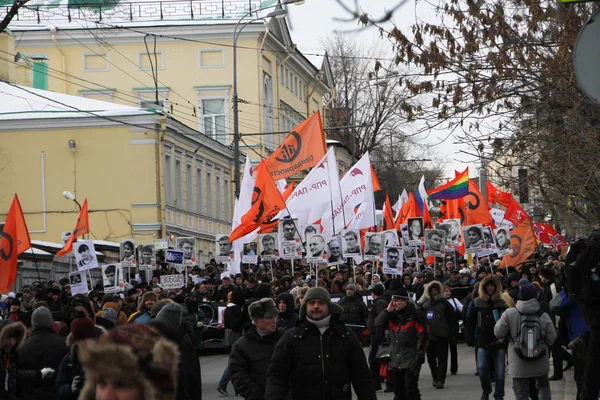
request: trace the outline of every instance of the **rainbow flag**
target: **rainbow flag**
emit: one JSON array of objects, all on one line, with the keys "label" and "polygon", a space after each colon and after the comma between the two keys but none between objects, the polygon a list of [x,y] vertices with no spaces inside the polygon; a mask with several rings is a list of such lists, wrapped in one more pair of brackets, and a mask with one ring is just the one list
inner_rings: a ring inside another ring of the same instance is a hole
[{"label": "rainbow flag", "polygon": [[457,176],[454,179],[441,186],[428,191],[428,200],[438,199],[449,200],[455,200],[464,197],[468,195],[469,177],[468,166],[464,172],[455,175]]}]

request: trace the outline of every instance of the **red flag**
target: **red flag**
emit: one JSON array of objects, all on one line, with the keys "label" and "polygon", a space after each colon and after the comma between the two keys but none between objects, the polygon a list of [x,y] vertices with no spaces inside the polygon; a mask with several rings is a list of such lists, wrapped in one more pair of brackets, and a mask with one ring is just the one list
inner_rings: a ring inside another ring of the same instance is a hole
[{"label": "red flag", "polygon": [[284,190],[283,195],[284,200],[287,201],[287,200],[292,193],[293,193],[295,185],[295,181],[291,181]]},{"label": "red flag", "polygon": [[389,200],[389,196],[386,192],[386,197],[384,205],[383,214],[383,218],[381,230],[383,231],[393,229],[394,227],[393,211],[391,205],[390,198]]},{"label": "red flag", "polygon": [[18,255],[29,249],[31,246],[29,235],[19,200],[16,193],[7,216],[2,233],[0,235],[0,292],[5,293],[10,290],[16,279]]},{"label": "red flag", "polygon": [[510,221],[515,225],[519,225],[523,221],[526,219],[530,219],[528,215],[516,200],[513,199],[505,212],[504,219]]},{"label": "red flag", "polygon": [[534,234],[538,240],[545,244],[549,245],[555,249],[559,252],[562,246],[567,246],[568,244],[564,239],[552,226],[547,223],[539,223],[533,225]]},{"label": "red flag", "polygon": [[373,192],[376,192],[381,190],[381,187],[374,168],[372,164],[371,165],[371,172],[373,187]]},{"label": "red flag", "polygon": [[75,228],[72,233],[65,245],[56,255],[57,259],[58,258],[62,257],[72,251],[73,244],[76,238],[85,234],[89,232],[88,207],[87,199],[85,199],[80,212]]},{"label": "red flag", "polygon": [[266,160],[262,160],[255,170],[256,174],[255,185],[253,191],[252,205],[250,209],[241,219],[241,223],[238,227],[234,229],[229,237],[229,241],[232,242],[242,237],[260,227],[266,226],[268,228],[272,226],[272,220],[280,211],[286,207],[285,202],[275,183],[271,177],[266,164]]},{"label": "red flag", "polygon": [[488,203],[496,203],[500,204],[505,207],[509,207],[510,203],[513,198],[512,194],[508,192],[503,192],[496,188],[491,182],[487,181],[487,194],[488,200],[487,198]]},{"label": "red flag", "polygon": [[537,242],[532,227],[532,223],[530,219],[526,218],[517,226],[513,229],[510,235],[511,237],[511,246],[514,253],[504,256],[500,265],[500,268],[504,268],[512,266],[515,267],[527,260],[530,255],[537,249]]}]

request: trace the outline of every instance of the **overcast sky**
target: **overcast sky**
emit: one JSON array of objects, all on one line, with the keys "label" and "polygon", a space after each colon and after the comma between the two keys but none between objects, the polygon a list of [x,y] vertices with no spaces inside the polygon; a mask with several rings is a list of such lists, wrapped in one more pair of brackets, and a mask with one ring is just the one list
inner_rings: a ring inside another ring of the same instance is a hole
[{"label": "overcast sky", "polygon": [[[337,17],[345,19],[352,17],[334,0],[306,0],[305,4],[298,6],[289,6],[292,39],[298,46],[299,50],[305,53],[317,53],[322,54],[324,50],[321,45],[322,39],[336,31],[343,31],[356,38],[357,42],[362,44],[366,47],[383,44],[384,48],[388,47],[391,55],[393,54],[388,41],[380,38],[378,30],[374,28],[360,29],[356,21],[344,22],[333,20]],[[446,177],[453,177],[453,170],[462,170],[469,165],[471,178],[478,174],[477,164],[467,164],[464,160],[472,160],[472,157],[457,152],[462,149],[470,152],[471,148],[452,144],[454,138],[450,138],[440,145],[432,147],[433,151],[445,159],[448,163],[446,170]],[[437,18],[429,5],[425,2],[418,2],[415,8],[415,1],[411,0],[395,11],[393,20],[407,35],[411,25],[415,23],[416,18],[430,22],[436,22]],[[402,0],[357,0],[362,11],[368,13],[372,19],[378,19],[383,16],[386,9],[391,9]],[[449,132],[440,131],[430,134],[428,139],[423,139],[424,143],[438,143]],[[323,58],[315,56],[307,56],[319,68]],[[354,7],[354,0],[341,0],[350,7]],[[383,27],[391,27],[393,23],[387,22]]]}]

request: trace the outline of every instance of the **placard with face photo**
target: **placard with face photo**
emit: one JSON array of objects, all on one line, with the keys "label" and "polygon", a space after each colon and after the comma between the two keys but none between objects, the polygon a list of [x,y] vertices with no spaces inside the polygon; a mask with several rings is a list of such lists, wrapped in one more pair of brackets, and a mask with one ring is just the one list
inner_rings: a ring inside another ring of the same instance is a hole
[{"label": "placard with face photo", "polygon": [[276,260],[280,258],[277,234],[275,233],[270,233],[268,234],[259,234],[258,239],[261,261],[272,261]]},{"label": "placard with face photo", "polygon": [[286,218],[279,220],[278,235],[279,243],[287,242],[289,247],[290,242],[296,242],[296,252],[300,251],[301,254],[303,249],[302,240],[297,229],[300,229],[297,219]]},{"label": "placard with face photo", "polygon": [[483,232],[483,228],[481,224],[462,226],[463,237],[465,248],[467,254],[475,254],[485,249],[484,237]]},{"label": "placard with face photo", "polygon": [[[449,248],[452,248],[452,242],[449,241],[448,238],[450,235],[451,230],[451,226],[452,225],[443,223],[437,222],[434,225],[436,230],[443,230],[446,234],[446,241],[445,246]],[[427,233],[426,236],[427,238]]]},{"label": "placard with face photo", "polygon": [[387,275],[396,275],[401,276],[403,272],[403,248],[396,246],[385,246],[384,249],[383,272]]},{"label": "placard with face photo", "polygon": [[298,238],[297,240],[289,241],[284,241],[280,242],[280,250],[281,258],[289,260],[294,259],[302,259],[302,251],[297,247],[299,243],[301,247],[300,239]]},{"label": "placard with face photo", "polygon": [[99,266],[97,259],[93,241],[89,240],[84,240],[73,243],[73,253],[74,253],[78,269],[80,271],[96,268]]},{"label": "placard with face photo", "polygon": [[307,225],[305,226],[301,229],[302,237],[301,239],[305,244],[311,236],[315,234],[319,234],[320,232],[320,226],[317,224],[310,224],[312,225]]},{"label": "placard with face photo", "polygon": [[138,254],[139,266],[154,269],[156,268],[156,250],[154,244],[148,244],[144,245],[138,245]]},{"label": "placard with face photo", "polygon": [[510,233],[507,227],[501,227],[494,230],[494,241],[496,248],[496,252],[500,258],[501,257],[508,254],[512,254],[512,248],[510,244]]},{"label": "placard with face photo", "polygon": [[442,224],[450,225],[450,232],[447,239],[448,243],[452,243],[456,246],[460,246],[462,242],[461,227],[461,219],[444,219]]},{"label": "placard with face photo", "polygon": [[190,266],[196,263],[196,242],[195,238],[191,237],[177,237],[176,240],[176,249],[184,252],[184,266]]},{"label": "placard with face photo", "polygon": [[345,258],[359,256],[361,253],[361,249],[360,232],[357,230],[342,230],[341,235],[343,239],[342,242],[342,251],[343,255]]},{"label": "placard with face photo", "polygon": [[144,267],[140,266],[138,271],[140,282],[144,283],[148,283],[152,276],[152,272],[153,270],[149,267]]},{"label": "placard with face photo", "polygon": [[408,226],[408,244],[413,246],[421,244],[424,242],[424,236],[423,217],[416,217],[414,218],[408,218],[407,224]]},{"label": "placard with face photo", "polygon": [[425,256],[443,256],[445,252],[447,234],[445,230],[441,229],[425,229]]},{"label": "placard with face photo", "polygon": [[483,230],[485,250],[481,251],[477,253],[477,257],[481,258],[482,257],[486,257],[492,254],[496,254],[496,246],[494,242],[493,232],[491,227],[485,226]]},{"label": "placard with face photo", "polygon": [[126,268],[130,268],[136,266],[135,241],[134,239],[121,239],[120,244],[120,262],[122,266]]},{"label": "placard with face photo", "polygon": [[242,253],[242,261],[243,263],[252,264],[257,264],[258,260],[258,253],[257,246],[258,246],[256,241],[253,241],[248,243],[244,243]]},{"label": "placard with face photo", "polygon": [[377,232],[367,232],[365,236],[365,246],[364,259],[370,261],[383,261],[384,256],[383,252],[384,248],[384,234]]},{"label": "placard with face photo", "polygon": [[306,261],[313,263],[322,263],[328,261],[326,237],[321,234],[315,234],[310,237],[307,242],[307,250]]},{"label": "placard with face photo", "polygon": [[229,235],[216,235],[216,262],[221,263],[225,263],[229,262],[232,257],[233,259],[232,246],[229,242]]},{"label": "placard with face photo", "polygon": [[418,261],[417,247],[408,246],[404,246],[406,247],[403,247],[404,252],[404,256],[407,264],[411,263],[416,264]]},{"label": "placard with face photo", "polygon": [[69,275],[69,279],[71,290],[71,295],[82,294],[87,294],[89,290],[88,285],[85,269],[81,271],[71,272]]},{"label": "placard with face photo", "polygon": [[384,246],[388,246],[392,247],[397,246],[401,247],[402,243],[403,242],[399,241],[398,234],[396,230],[387,230],[382,232],[384,235]]},{"label": "placard with face photo", "polygon": [[124,285],[123,282],[123,269],[121,263],[112,264],[102,265],[102,274],[104,289],[104,293],[114,293],[123,290]]},{"label": "placard with face photo", "polygon": [[400,224],[401,231],[401,236],[404,244],[408,244],[409,240],[408,228],[408,224]]},{"label": "placard with face photo", "polygon": [[342,264],[346,261],[343,257],[342,246],[342,239],[340,235],[335,235],[337,236],[329,237],[327,244],[327,249],[326,249],[328,265],[337,265]]}]

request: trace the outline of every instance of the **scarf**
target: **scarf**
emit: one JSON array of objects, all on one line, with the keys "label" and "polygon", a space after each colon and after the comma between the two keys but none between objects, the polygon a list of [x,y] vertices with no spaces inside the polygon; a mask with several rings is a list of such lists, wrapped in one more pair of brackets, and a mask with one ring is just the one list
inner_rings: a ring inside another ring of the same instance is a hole
[{"label": "scarf", "polygon": [[322,335],[326,331],[330,324],[331,316],[332,315],[328,315],[328,316],[318,321],[313,320],[307,317],[306,319],[311,323],[317,327]]}]

